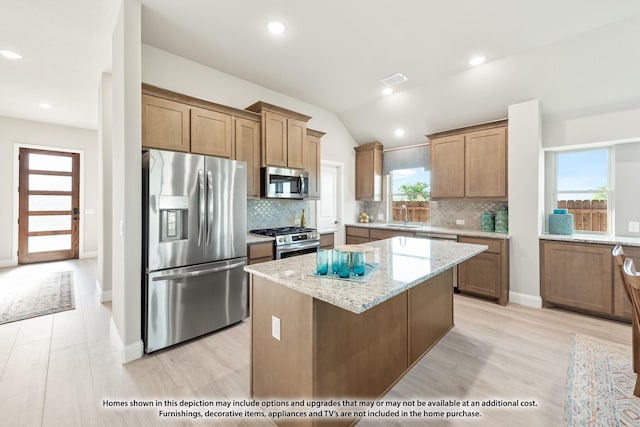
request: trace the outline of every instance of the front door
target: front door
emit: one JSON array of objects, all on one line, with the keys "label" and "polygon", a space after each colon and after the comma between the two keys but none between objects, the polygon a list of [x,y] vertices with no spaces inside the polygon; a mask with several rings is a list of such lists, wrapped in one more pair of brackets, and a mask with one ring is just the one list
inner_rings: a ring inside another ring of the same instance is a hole
[{"label": "front door", "polygon": [[19,156],[19,220],[18,263],[23,264],[37,262],[78,258],[79,250],[78,224],[79,220],[79,154],[72,153],[21,148]]}]

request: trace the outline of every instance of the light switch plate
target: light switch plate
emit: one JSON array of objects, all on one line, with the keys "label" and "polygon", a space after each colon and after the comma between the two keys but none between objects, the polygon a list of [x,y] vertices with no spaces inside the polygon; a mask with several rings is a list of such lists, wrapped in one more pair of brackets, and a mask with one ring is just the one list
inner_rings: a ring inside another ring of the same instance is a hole
[{"label": "light switch plate", "polygon": [[280,320],[277,316],[272,316],[272,336],[279,341],[280,341],[281,337],[280,332]]},{"label": "light switch plate", "polygon": [[465,220],[461,219],[457,219],[456,221],[456,225],[465,225]]},{"label": "light switch plate", "polygon": [[384,214],[380,213],[377,216],[377,220],[379,221],[383,221],[384,219]]},{"label": "light switch plate", "polygon": [[628,224],[628,231],[631,232],[640,232],[640,222],[636,221],[629,221]]}]

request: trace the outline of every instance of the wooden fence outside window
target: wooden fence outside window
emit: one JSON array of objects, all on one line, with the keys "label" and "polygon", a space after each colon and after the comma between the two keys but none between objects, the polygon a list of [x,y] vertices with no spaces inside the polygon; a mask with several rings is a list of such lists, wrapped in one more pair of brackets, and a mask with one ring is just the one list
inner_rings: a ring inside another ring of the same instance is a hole
[{"label": "wooden fence outside window", "polygon": [[404,213],[401,214],[401,206],[404,205],[407,207],[407,220],[410,222],[416,222],[425,223],[430,221],[430,208],[429,201],[392,201],[392,221],[404,221]]},{"label": "wooden fence outside window", "polygon": [[608,219],[607,216],[607,200],[560,200],[558,203],[558,208],[568,209],[568,212],[574,215],[574,231],[588,231],[607,232]]}]

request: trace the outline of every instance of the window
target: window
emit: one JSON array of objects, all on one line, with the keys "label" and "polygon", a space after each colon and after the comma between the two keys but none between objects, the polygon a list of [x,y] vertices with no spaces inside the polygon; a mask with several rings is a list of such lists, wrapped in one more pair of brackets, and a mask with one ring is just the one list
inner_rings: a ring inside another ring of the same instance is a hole
[{"label": "window", "polygon": [[559,152],[555,154],[556,170],[555,207],[567,209],[574,217],[574,230],[591,233],[608,233],[611,228],[611,166],[611,148],[601,148],[599,149]]},{"label": "window", "polygon": [[407,209],[407,220],[411,222],[418,222],[425,223],[430,221],[429,193],[430,172],[421,167],[416,168],[402,169],[391,170],[389,174],[389,216],[392,221],[404,221],[404,212],[401,212],[403,204]]}]

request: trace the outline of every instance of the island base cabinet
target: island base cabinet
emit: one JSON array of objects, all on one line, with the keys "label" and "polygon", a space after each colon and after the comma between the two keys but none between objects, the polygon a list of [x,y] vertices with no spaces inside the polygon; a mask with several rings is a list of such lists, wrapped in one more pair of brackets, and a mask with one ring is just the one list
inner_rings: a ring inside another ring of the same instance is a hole
[{"label": "island base cabinet", "polygon": [[[371,400],[381,397],[431,348],[453,327],[452,270],[448,270],[360,314],[350,312],[255,275],[251,276],[251,385],[251,398],[262,400],[266,399],[309,400],[328,399],[341,400],[345,398]],[[278,419],[273,421],[282,426],[352,426],[358,419],[310,419]],[[271,333],[275,317],[280,324],[280,336],[277,340]]]}]

